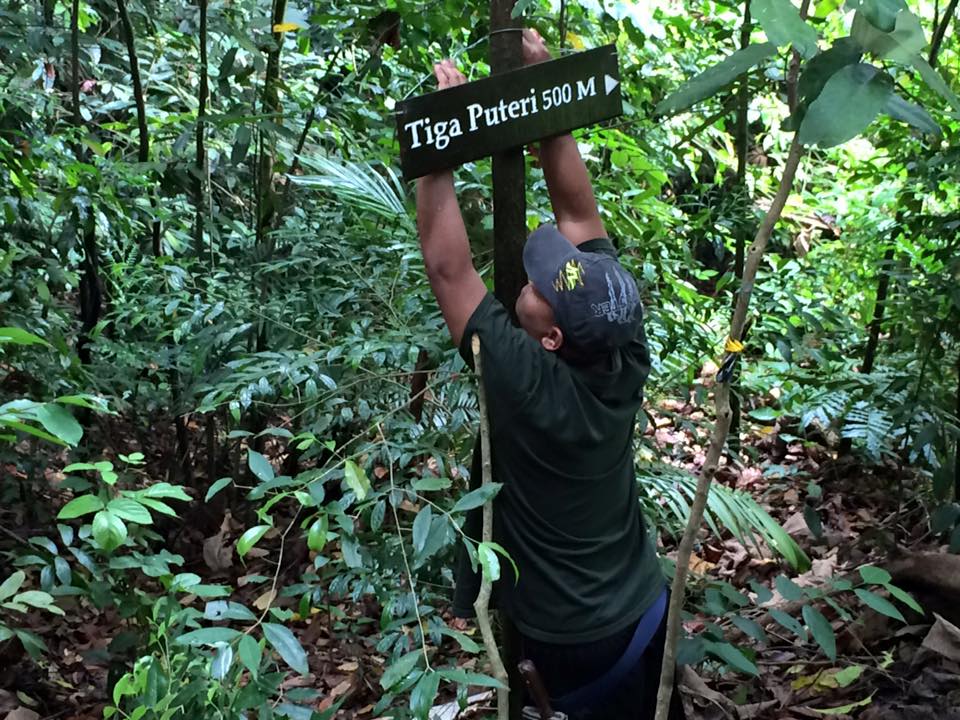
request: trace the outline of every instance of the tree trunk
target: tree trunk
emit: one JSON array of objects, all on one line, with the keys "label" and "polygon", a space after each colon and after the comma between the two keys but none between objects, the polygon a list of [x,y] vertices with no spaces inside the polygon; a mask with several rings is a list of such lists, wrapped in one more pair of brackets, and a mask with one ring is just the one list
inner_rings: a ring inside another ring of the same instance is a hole
[{"label": "tree trunk", "polygon": [[195,250],[197,256],[202,252],[206,211],[207,160],[205,146],[205,122],[206,106],[209,94],[208,81],[207,34],[207,18],[208,0],[198,0],[199,16],[199,41],[200,58],[197,124],[196,131],[196,150],[194,199],[195,207],[195,224],[194,228]]},{"label": "tree trunk", "polygon": [[[954,466],[955,464],[955,480],[954,501],[960,504],[960,437],[958,437],[955,447]],[[960,354],[959,352],[956,365],[958,383],[957,385],[955,414],[957,418],[960,418]]]},{"label": "tree trunk", "polygon": [[[523,148],[516,148],[493,156],[494,254],[494,284],[496,296],[516,321],[515,303],[526,281],[522,263],[522,250],[526,235],[525,173]],[[522,66],[521,18],[511,19],[514,0],[491,0],[490,7],[491,26],[490,47],[490,60],[492,75]]]},{"label": "tree trunk", "polygon": [[932,67],[936,67],[940,50],[947,31],[958,6],[958,0],[951,0],[940,22],[935,28],[930,47],[928,62]]},{"label": "tree trunk", "polygon": [[[81,327],[77,342],[77,352],[82,364],[89,364],[92,360],[89,345],[91,332],[99,321],[102,304],[102,297],[93,208],[87,207],[82,217],[79,209],[74,209],[72,215],[74,227],[83,249],[82,274],[79,285],[80,313]],[[80,108],[79,16],[79,0],[72,0],[71,13],[71,56],[72,74],[71,81],[72,111],[72,123],[79,130],[84,124]],[[86,151],[79,142],[74,147],[74,155],[80,163],[85,162]]]},{"label": "tree trunk", "polygon": [[[259,194],[257,226],[257,241],[259,246],[266,246],[267,250],[263,257],[267,259],[272,256],[273,242],[269,234],[273,227],[276,210],[276,195],[273,183],[273,172],[276,140],[273,133],[268,131],[259,158],[258,182]],[[280,63],[284,32],[274,32],[273,37],[275,45],[268,54],[263,93],[261,113],[266,116],[278,114],[282,111],[279,100]],[[276,26],[282,24],[286,9],[286,0],[274,0],[271,15],[271,25]],[[261,138],[265,134],[261,130]],[[278,117],[275,122],[280,122]]]},{"label": "tree trunk", "polygon": [[[673,691],[676,666],[676,650],[679,637],[686,582],[693,545],[700,527],[711,483],[723,454],[731,422],[730,387],[727,382],[718,382],[715,387],[716,419],[708,451],[698,483],[689,519],[678,549],[667,623],[667,631],[657,701],[655,720],[667,720]],[[736,341],[742,341],[749,303],[756,275],[767,243],[781,215],[791,189],[796,171],[803,153],[803,147],[795,136],[786,162],[778,191],[749,249],[745,263],[744,278],[731,323],[729,338]]]},{"label": "tree trunk", "polygon": [[[748,222],[750,211],[746,181],[747,157],[749,145],[748,111],[750,98],[749,87],[750,72],[741,76],[737,99],[737,116],[736,139],[737,157],[736,186],[739,197],[744,201],[743,215],[736,227],[734,273],[737,281],[734,287],[739,287],[743,277],[743,272],[746,237],[752,223]],[[740,451],[739,439],[741,415],[741,406],[739,392],[739,372],[735,372],[731,385],[731,410],[730,447],[735,453]],[[740,38],[741,49],[746,48],[750,43],[752,20],[749,0],[744,0],[744,10]],[[732,305],[736,307],[737,293],[732,295]]]},{"label": "tree trunk", "polygon": [[[133,92],[135,101],[139,137],[138,152],[138,163],[148,163],[150,158],[149,135],[146,118],[145,101],[140,74],[138,57],[136,51],[134,30],[127,9],[125,0],[117,0],[117,8],[122,28],[124,39],[128,54]],[[154,215],[150,237],[150,243],[154,256],[159,256],[161,252],[160,241],[161,230],[160,223],[156,216],[158,206],[156,194],[153,190],[150,194],[150,201]]]},{"label": "tree trunk", "polygon": [[[881,275],[879,279],[873,316],[869,326],[869,336],[861,372],[865,374],[871,373],[874,366],[890,283],[890,277],[892,272],[895,249],[892,243],[885,252],[881,265]],[[894,237],[891,241],[895,240],[895,236],[900,232],[899,220],[894,230]]]}]

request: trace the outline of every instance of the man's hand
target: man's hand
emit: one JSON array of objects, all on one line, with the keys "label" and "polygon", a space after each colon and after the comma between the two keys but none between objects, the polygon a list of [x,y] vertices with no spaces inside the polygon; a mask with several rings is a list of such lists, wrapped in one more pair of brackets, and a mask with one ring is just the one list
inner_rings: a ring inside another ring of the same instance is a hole
[{"label": "man's hand", "polygon": [[434,72],[438,82],[438,89],[442,90],[464,84],[466,83],[466,78],[456,67],[450,59],[446,59],[441,62],[434,65]]},{"label": "man's hand", "polygon": [[531,65],[552,59],[540,34],[535,29],[524,29],[522,32],[522,48],[523,60],[525,65]]}]

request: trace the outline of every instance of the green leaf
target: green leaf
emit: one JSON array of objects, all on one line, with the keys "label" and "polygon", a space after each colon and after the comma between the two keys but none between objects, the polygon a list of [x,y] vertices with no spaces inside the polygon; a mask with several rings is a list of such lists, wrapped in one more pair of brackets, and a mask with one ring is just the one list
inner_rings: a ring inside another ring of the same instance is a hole
[{"label": "green leaf", "polygon": [[474,685],[488,687],[502,688],[506,689],[506,686],[495,678],[491,676],[474,672],[466,671],[460,668],[444,668],[436,671],[440,676],[449,681],[465,685]]},{"label": "green leaf", "polygon": [[731,622],[744,633],[759,643],[765,643],[767,639],[766,633],[760,625],[751,619],[736,615],[731,618]]},{"label": "green leaf", "polygon": [[892,92],[892,84],[888,76],[866,62],[842,67],[827,82],[819,96],[808,108],[799,131],[799,141],[805,145],[817,145],[823,149],[844,143],[857,135],[869,125],[883,108]]},{"label": "green leaf", "polygon": [[728,643],[716,642],[711,642],[708,641],[703,644],[707,651],[720,659],[731,668],[737,671],[754,676],[759,676],[759,671],[755,664],[743,654],[740,649]]},{"label": "green leaf", "polygon": [[864,666],[858,665],[853,665],[836,672],[833,677],[841,688],[849,686],[858,679],[859,679],[864,670]]},{"label": "green leaf", "polygon": [[851,28],[851,36],[866,50],[879,59],[885,59],[903,63],[911,63],[914,56],[925,48],[926,42],[923,29],[918,18],[909,11],[900,11],[896,17],[894,30],[888,32],[878,28],[861,12],[856,12]]},{"label": "green leaf", "polygon": [[430,505],[425,505],[417,514],[412,530],[412,541],[415,552],[420,552],[423,548],[426,542],[429,532],[432,515],[432,510]]},{"label": "green leaf", "polygon": [[0,327],[0,345],[5,344],[27,345],[40,344],[50,347],[49,343],[42,338],[27,331],[14,327]]},{"label": "green leaf", "polygon": [[480,543],[477,548],[478,558],[483,572],[483,576],[495,582],[500,576],[500,564],[496,553],[489,543]]},{"label": "green leaf", "polygon": [[313,522],[308,530],[307,543],[310,550],[316,552],[321,552],[326,544],[327,540],[328,524],[328,515],[321,515],[318,519]]},{"label": "green leaf", "polygon": [[437,491],[449,488],[452,484],[449,478],[442,477],[428,476],[417,480],[412,484],[412,488],[418,492]]},{"label": "green leaf", "polygon": [[837,40],[832,47],[816,56],[806,63],[798,83],[798,95],[803,102],[808,105],[819,96],[827,82],[836,72],[842,68],[859,62],[862,56],[862,50],[857,42],[848,36]]},{"label": "green leaf", "polygon": [[891,581],[891,577],[889,572],[882,568],[870,565],[859,567],[859,572],[864,582],[871,584],[885,585]]},{"label": "green leaf", "polygon": [[805,605],[802,610],[804,621],[811,632],[814,639],[828,657],[832,660],[836,661],[836,637],[831,625],[827,619],[815,608],[809,605]]},{"label": "green leaf", "polygon": [[807,634],[803,626],[797,620],[787,613],[776,608],[771,608],[768,612],[775,621],[792,632],[799,637],[805,642],[807,638]]},{"label": "green leaf", "polygon": [[274,479],[275,475],[272,465],[269,462],[262,454],[253,450],[248,450],[248,465],[250,470],[257,478],[263,482],[268,482]]},{"label": "green leaf", "polygon": [[665,115],[676,114],[713,95],[722,88],[731,83],[744,73],[776,53],[777,48],[775,44],[769,42],[749,46],[735,52],[716,65],[702,72],[686,83],[678,90],[657,105],[655,115]]},{"label": "green leaf", "polygon": [[820,709],[816,708],[807,708],[810,710],[817,713],[830,716],[837,715],[849,715],[855,708],[862,707],[869,705],[872,701],[873,693],[871,695],[861,700],[837,707]]},{"label": "green leaf", "polygon": [[253,677],[257,677],[262,659],[262,652],[259,643],[251,636],[246,634],[241,637],[238,647],[238,656],[240,661],[250,672]]},{"label": "green leaf", "polygon": [[536,4],[538,0],[516,0],[511,12],[511,19],[516,19],[525,13],[527,9]]},{"label": "green leaf", "polygon": [[189,502],[191,499],[181,486],[175,486],[165,482],[160,482],[152,485],[137,493],[140,496],[152,498],[164,498],[175,499]]},{"label": "green leaf", "polygon": [[58,519],[71,519],[102,510],[104,506],[99,497],[92,495],[83,495],[72,500],[65,505],[60,511],[57,516]]},{"label": "green leaf", "polygon": [[276,650],[287,665],[302,675],[306,675],[309,671],[306,654],[297,639],[287,627],[273,623],[264,623],[262,627],[266,639],[272,647]]},{"label": "green leaf", "polygon": [[426,720],[437,694],[441,677],[436,672],[431,670],[426,672],[422,675],[412,691],[410,699],[410,707],[415,717],[421,720]]},{"label": "green leaf", "polygon": [[395,685],[407,677],[417,664],[422,655],[422,650],[415,650],[409,652],[402,656],[395,662],[388,666],[380,680],[380,684],[383,689],[388,690]]},{"label": "green leaf", "polygon": [[960,99],[950,88],[939,73],[924,59],[921,56],[917,55],[910,60],[913,67],[917,69],[925,83],[933,90],[942,96],[952,106],[955,111],[960,112]]},{"label": "green leaf", "polygon": [[0,601],[3,601],[15,594],[22,585],[26,577],[23,571],[18,570],[5,579],[0,586]]},{"label": "green leaf", "polygon": [[455,640],[463,651],[470,653],[480,653],[481,647],[477,643],[464,633],[452,629],[448,627],[437,627],[439,634],[447,636]]},{"label": "green leaf", "polygon": [[204,501],[206,503],[210,501],[214,496],[226,487],[232,482],[232,478],[228,477],[224,477],[219,479],[211,485],[206,494]]},{"label": "green leaf", "polygon": [[212,627],[195,630],[181,635],[175,639],[175,643],[183,645],[194,646],[200,646],[204,645],[215,646],[220,643],[229,643],[242,634],[237,630],[225,627]]},{"label": "green leaf", "polygon": [[904,0],[856,0],[847,3],[850,9],[855,9],[862,13],[869,22],[884,32],[889,32],[894,29],[897,17],[900,12],[908,10],[908,6]]},{"label": "green leaf", "polygon": [[77,445],[83,434],[82,427],[64,407],[54,403],[46,403],[36,410],[36,418],[47,431],[69,445]]},{"label": "green leaf", "polygon": [[478,488],[461,497],[455,504],[450,512],[462,512],[480,507],[493,498],[501,488],[501,483],[489,483]]},{"label": "green leaf", "polygon": [[233,661],[234,654],[232,646],[224,643],[219,645],[215,655],[211,663],[211,675],[214,679],[222,681],[226,678]]},{"label": "green leaf", "polygon": [[97,513],[94,517],[92,525],[92,531],[95,541],[107,552],[111,552],[122,544],[127,539],[127,528],[121,519],[110,510],[105,509]]},{"label": "green leaf", "polygon": [[241,535],[236,544],[237,551],[240,557],[244,557],[255,544],[264,536],[271,526],[267,525],[259,525],[248,529]]},{"label": "green leaf", "polygon": [[909,124],[924,133],[940,136],[941,131],[940,126],[925,109],[918,105],[907,101],[893,92],[888,98],[884,106],[883,111],[896,120]]},{"label": "green leaf", "polygon": [[774,586],[786,600],[794,602],[802,600],[804,596],[801,588],[784,575],[778,575],[774,581]]},{"label": "green leaf", "polygon": [[364,470],[351,460],[346,460],[344,470],[344,478],[348,487],[353,490],[358,500],[363,500],[369,492],[371,486]]},{"label": "green leaf", "polygon": [[885,587],[891,594],[894,597],[899,600],[918,613],[923,614],[923,610],[919,603],[907,592],[897,586],[890,583],[886,583]]},{"label": "green leaf", "polygon": [[872,592],[862,588],[858,588],[853,591],[861,600],[865,604],[877,612],[905,623],[905,619],[900,611],[894,605],[884,598]]},{"label": "green leaf", "polygon": [[131,499],[122,497],[113,499],[108,504],[106,508],[124,520],[145,525],[152,524],[152,517],[149,511],[141,503]]},{"label": "green leaf", "polygon": [[790,45],[806,60],[818,53],[816,30],[802,19],[797,8],[788,0],[751,0],[750,11],[758,20],[769,40],[779,47]]},{"label": "green leaf", "polygon": [[164,502],[154,499],[146,497],[139,497],[138,501],[147,508],[173,517],[179,517],[176,511]]}]

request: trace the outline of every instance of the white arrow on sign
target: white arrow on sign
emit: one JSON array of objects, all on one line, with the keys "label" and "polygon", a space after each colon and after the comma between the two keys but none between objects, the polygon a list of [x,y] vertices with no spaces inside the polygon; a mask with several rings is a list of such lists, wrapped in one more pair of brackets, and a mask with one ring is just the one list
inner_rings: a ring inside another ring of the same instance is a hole
[{"label": "white arrow on sign", "polygon": [[615,79],[610,76],[605,74],[604,76],[605,88],[605,94],[609,95],[611,91],[615,89],[619,84],[619,80]]}]

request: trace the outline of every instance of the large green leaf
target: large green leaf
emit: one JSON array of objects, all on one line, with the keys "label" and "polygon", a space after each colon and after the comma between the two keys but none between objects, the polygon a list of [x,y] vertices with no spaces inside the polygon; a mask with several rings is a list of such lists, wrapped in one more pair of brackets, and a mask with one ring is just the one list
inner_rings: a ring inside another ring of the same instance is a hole
[{"label": "large green leaf", "polygon": [[141,524],[152,524],[152,516],[145,506],[139,502],[128,498],[115,498],[108,503],[107,508],[122,519]]},{"label": "large green leaf", "polygon": [[868,126],[883,108],[892,91],[892,82],[889,77],[870,64],[859,63],[841,68],[827,82],[819,96],[808,108],[799,131],[799,141],[805,145],[817,145],[824,148],[836,146],[853,138]]},{"label": "large green leaf", "polygon": [[802,612],[804,621],[811,632],[814,639],[828,657],[832,660],[836,660],[837,655],[836,650],[836,639],[835,634],[828,620],[815,608],[809,605],[804,605]]},{"label": "large green leaf", "polygon": [[268,460],[260,453],[253,450],[248,450],[248,466],[253,474],[262,482],[268,482],[274,479],[275,475],[273,468]]},{"label": "large green leaf", "polygon": [[952,91],[938,71],[933,68],[927,61],[917,54],[911,60],[911,64],[916,68],[927,85],[933,90],[939,94],[960,114],[960,98]]},{"label": "large green leaf", "polygon": [[380,684],[386,691],[408,676],[422,656],[422,650],[413,650],[402,656],[388,667],[380,679]]},{"label": "large green leaf", "polygon": [[473,509],[484,505],[487,501],[492,499],[500,490],[501,484],[497,483],[489,483],[488,485],[484,485],[470,492],[459,499],[452,508],[451,512],[461,512]]},{"label": "large green leaf", "polygon": [[908,124],[927,134],[939,135],[941,130],[938,124],[926,110],[918,105],[905,100],[893,92],[887,99],[883,111],[890,116],[895,119]]},{"label": "large green leaf", "polygon": [[346,460],[344,468],[344,478],[347,485],[356,495],[358,500],[363,500],[369,492],[371,487],[369,479],[363,469],[352,460]]},{"label": "large green leaf", "polygon": [[751,0],[750,11],[757,18],[770,41],[779,47],[790,45],[806,60],[818,53],[816,30],[802,19],[797,8],[788,0]]},{"label": "large green leaf", "polygon": [[756,665],[749,659],[744,654],[740,649],[731,644],[723,642],[711,642],[707,641],[704,645],[707,651],[720,659],[732,669],[754,676],[759,676],[759,671]]},{"label": "large green leaf", "polygon": [[808,105],[814,101],[819,96],[827,82],[838,70],[849,65],[859,62],[862,56],[862,49],[856,41],[849,37],[844,37],[836,41],[831,48],[821,53],[805,64],[804,68],[798,83],[798,93],[801,100]]},{"label": "large green leaf", "polygon": [[872,592],[862,588],[857,588],[854,592],[861,601],[874,610],[889,617],[905,622],[903,615],[896,607],[886,599]]},{"label": "large green leaf", "polygon": [[238,647],[237,653],[241,663],[250,671],[255,679],[257,676],[262,658],[262,652],[259,644],[252,636],[244,634],[241,638]]},{"label": "large green leaf", "polygon": [[735,52],[716,65],[702,72],[689,81],[677,91],[658,104],[655,110],[655,115],[665,115],[678,113],[713,95],[719,90],[732,82],[741,75],[776,53],[777,47],[773,42],[748,46]]},{"label": "large green leaf", "polygon": [[34,334],[16,327],[0,327],[0,345],[5,344],[30,345],[35,344],[41,344],[49,346],[46,340]]},{"label": "large green leaf", "polygon": [[909,11],[901,11],[896,17],[895,28],[888,32],[877,28],[860,12],[856,13],[851,28],[851,36],[866,50],[879,59],[887,59],[908,64],[926,45],[925,35],[919,19]]},{"label": "large green leaf", "polygon": [[309,671],[306,654],[298,640],[288,628],[282,625],[273,623],[263,623],[264,635],[272,647],[276,650],[287,665],[302,675],[306,675]]},{"label": "large green leaf", "polygon": [[909,9],[905,0],[853,0],[847,3],[848,8],[856,10],[861,14],[873,25],[883,31],[888,32],[894,29],[897,16],[901,12]]},{"label": "large green leaf", "polygon": [[127,529],[121,518],[109,510],[105,509],[97,513],[94,517],[92,525],[92,532],[96,541],[105,551],[110,552],[120,546],[127,539]]},{"label": "large green leaf", "polygon": [[5,579],[0,586],[0,601],[4,601],[18,591],[22,585],[26,577],[24,572],[18,570]]},{"label": "large green leaf", "polygon": [[104,506],[99,497],[88,494],[75,498],[66,504],[60,511],[57,516],[58,519],[72,519],[101,510]]},{"label": "large green leaf", "polygon": [[36,418],[47,431],[69,445],[75,445],[81,439],[83,431],[81,426],[65,408],[55,403],[47,403],[36,409]]},{"label": "large green leaf", "polygon": [[239,631],[231,628],[223,627],[210,627],[196,630],[183,634],[176,638],[175,643],[180,644],[194,646],[207,645],[214,646],[220,643],[228,643],[242,634]]},{"label": "large green leaf", "polygon": [[430,527],[432,516],[431,505],[425,505],[418,513],[414,522],[412,532],[412,541],[415,552],[420,552],[423,548],[427,539]]},{"label": "large green leaf", "polygon": [[426,671],[418,681],[413,690],[410,697],[410,708],[415,718],[422,719],[426,719],[436,697],[438,690],[441,677],[436,671]]},{"label": "large green leaf", "polygon": [[252,548],[270,529],[270,525],[259,525],[250,528],[243,533],[236,543],[237,552],[240,557],[244,557]]}]

